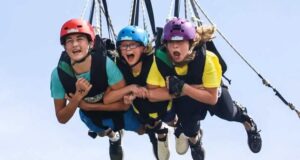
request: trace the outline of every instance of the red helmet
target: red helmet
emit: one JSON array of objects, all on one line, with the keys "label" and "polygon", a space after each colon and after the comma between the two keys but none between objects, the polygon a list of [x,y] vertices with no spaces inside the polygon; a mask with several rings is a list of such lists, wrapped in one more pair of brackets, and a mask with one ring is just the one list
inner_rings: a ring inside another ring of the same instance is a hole
[{"label": "red helmet", "polygon": [[60,36],[60,41],[62,45],[65,43],[65,37],[70,34],[77,33],[81,33],[86,34],[88,38],[90,41],[94,41],[95,37],[95,34],[92,25],[84,20],[78,19],[72,19],[64,23],[61,29]]}]

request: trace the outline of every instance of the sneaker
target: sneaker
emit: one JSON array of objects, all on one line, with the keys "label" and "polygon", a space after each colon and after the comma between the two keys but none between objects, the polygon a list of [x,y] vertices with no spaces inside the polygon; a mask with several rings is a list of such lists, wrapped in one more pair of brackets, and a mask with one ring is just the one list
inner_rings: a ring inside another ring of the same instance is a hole
[{"label": "sneaker", "polygon": [[253,153],[257,153],[260,152],[262,145],[262,140],[259,132],[256,125],[252,119],[250,119],[252,128],[251,129],[247,131],[248,141],[248,145],[250,149]]},{"label": "sneaker", "polygon": [[161,141],[162,140],[158,140],[157,142],[158,158],[160,160],[169,160],[170,154],[169,148],[168,145],[168,138],[166,134],[166,139]]},{"label": "sneaker", "polygon": [[233,104],[239,108],[242,112],[244,121],[249,123],[251,125],[251,129],[247,130],[246,130],[248,138],[248,145],[250,149],[253,153],[257,153],[260,152],[262,145],[262,140],[259,132],[261,131],[257,129],[257,126],[253,119],[248,115],[247,111],[248,110],[239,103],[235,101],[233,101]]},{"label": "sneaker", "polygon": [[109,144],[110,144],[109,148],[109,152],[110,158],[112,160],[123,160],[123,152],[121,144],[121,138],[122,140],[121,134],[122,136],[121,131],[116,132],[117,135],[119,135],[119,139],[116,141],[109,140]]},{"label": "sneaker", "polygon": [[[202,148],[202,143],[201,141],[202,133],[201,136],[196,143],[197,144],[194,144],[189,141],[188,141],[190,146],[191,152],[191,153],[193,160],[204,160],[205,156],[205,151],[203,147]],[[201,131],[200,131],[201,133],[203,132]]]},{"label": "sneaker", "polygon": [[182,131],[182,129],[179,125],[175,130],[175,136],[176,148],[176,152],[181,155],[185,154],[187,151],[189,147],[188,138],[189,137],[186,137]]}]

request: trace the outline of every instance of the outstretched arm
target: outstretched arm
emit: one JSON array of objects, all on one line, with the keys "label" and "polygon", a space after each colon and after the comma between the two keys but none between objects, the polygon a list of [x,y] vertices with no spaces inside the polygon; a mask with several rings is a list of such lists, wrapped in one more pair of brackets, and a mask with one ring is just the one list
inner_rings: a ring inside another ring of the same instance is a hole
[{"label": "outstretched arm", "polygon": [[149,101],[153,102],[157,102],[162,101],[171,100],[172,98],[172,97],[169,93],[168,89],[165,87],[161,87],[150,85],[147,86],[148,90],[148,94],[147,97]]},{"label": "outstretched arm", "polygon": [[123,80],[121,81],[115,85],[112,86],[107,89],[103,99],[103,103],[106,104],[108,104],[116,102],[122,100],[124,96],[129,94],[133,92],[137,89],[137,85],[131,85],[125,86],[125,81]]},{"label": "outstretched arm", "polygon": [[207,104],[214,105],[217,103],[218,97],[218,89],[216,88],[197,88],[193,86],[189,85],[185,83],[183,86],[182,93],[183,94],[192,98],[196,100]]},{"label": "outstretched arm", "polygon": [[125,111],[129,109],[130,105],[128,104],[124,104],[123,101],[120,101],[108,104],[99,103],[95,103],[93,104],[82,101],[80,103],[80,108],[87,111],[92,111],[90,110],[97,111]]}]

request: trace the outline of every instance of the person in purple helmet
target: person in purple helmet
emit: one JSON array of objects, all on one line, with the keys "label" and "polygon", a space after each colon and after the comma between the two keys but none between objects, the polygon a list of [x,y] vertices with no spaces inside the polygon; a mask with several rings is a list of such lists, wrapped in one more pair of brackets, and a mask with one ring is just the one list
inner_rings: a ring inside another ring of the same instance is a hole
[{"label": "person in purple helmet", "polygon": [[[178,117],[178,122],[175,130],[176,142],[176,151],[180,154],[185,154],[190,146],[192,156],[194,160],[203,160],[205,156],[204,150],[201,143],[202,131],[200,128],[200,120],[204,119],[208,111],[212,114],[229,121],[235,121],[243,123],[247,132],[248,138],[248,144],[252,152],[256,153],[260,151],[262,142],[260,135],[255,123],[248,115],[245,108],[243,108],[232,100],[228,90],[222,86],[222,68],[217,55],[205,49],[205,42],[212,37],[213,29],[198,29],[206,33],[199,34],[193,24],[184,19],[178,18],[174,18],[168,21],[164,27],[163,34],[163,48],[156,51],[156,60],[152,67],[152,71],[158,71],[149,74],[149,77],[152,77],[152,82],[148,81],[149,84],[156,85],[166,83],[167,87],[156,91],[152,90],[149,94],[153,101],[159,101],[169,99],[173,99],[173,107]],[[160,72],[161,76],[157,76]]]}]

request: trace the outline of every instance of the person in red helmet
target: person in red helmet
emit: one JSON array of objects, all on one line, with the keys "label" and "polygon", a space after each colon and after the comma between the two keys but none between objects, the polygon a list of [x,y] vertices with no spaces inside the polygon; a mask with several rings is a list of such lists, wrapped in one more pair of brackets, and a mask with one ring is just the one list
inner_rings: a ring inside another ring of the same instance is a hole
[{"label": "person in red helmet", "polygon": [[119,89],[125,86],[125,82],[123,76],[118,68],[112,60],[106,56],[105,51],[93,50],[95,35],[92,25],[85,21],[80,19],[71,19],[62,26],[60,34],[60,42],[65,51],[61,55],[60,59],[57,66],[53,71],[51,75],[51,95],[54,100],[54,104],[57,118],[60,123],[65,124],[71,119],[78,107],[81,120],[82,120],[93,134],[90,134],[94,139],[97,135],[102,136],[108,136],[110,144],[109,151],[111,160],[123,160],[123,153],[121,145],[121,130],[123,129],[138,132],[141,126],[129,106],[123,103],[123,101],[117,101],[109,103],[105,103],[110,96],[110,91]]}]

